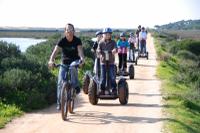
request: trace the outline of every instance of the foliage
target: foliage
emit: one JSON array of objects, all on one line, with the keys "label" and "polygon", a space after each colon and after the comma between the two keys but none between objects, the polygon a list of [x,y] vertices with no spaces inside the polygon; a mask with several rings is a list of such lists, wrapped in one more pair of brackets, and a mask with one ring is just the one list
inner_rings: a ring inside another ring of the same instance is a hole
[{"label": "foliage", "polygon": [[192,39],[178,41],[174,40],[170,40],[171,36],[165,33],[160,32],[159,34],[158,32],[153,35],[156,37],[155,45],[156,43],[156,49],[160,60],[160,64],[157,70],[157,74],[163,81],[162,90],[164,97],[163,97],[167,108],[163,109],[170,118],[166,120],[165,128],[169,129],[173,132],[181,132],[185,133],[190,132],[197,133],[200,129],[198,125],[200,124],[200,77],[200,60],[199,56],[200,52],[200,41],[190,40]]},{"label": "foliage", "polygon": [[20,110],[17,106],[13,105],[7,105],[1,102],[0,103],[0,128],[3,128],[4,125],[13,118],[22,114],[22,110],[21,112]]}]

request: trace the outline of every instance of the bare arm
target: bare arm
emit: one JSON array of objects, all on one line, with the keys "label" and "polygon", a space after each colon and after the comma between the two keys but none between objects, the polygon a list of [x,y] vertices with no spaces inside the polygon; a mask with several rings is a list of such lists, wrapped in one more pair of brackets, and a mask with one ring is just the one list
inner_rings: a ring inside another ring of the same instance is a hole
[{"label": "bare arm", "polygon": [[56,45],[51,55],[48,63],[51,68],[53,64],[56,56],[57,54],[61,49],[60,47]]},{"label": "bare arm", "polygon": [[117,53],[117,49],[115,48],[112,50],[112,54],[115,55]]},{"label": "bare arm", "polygon": [[84,61],[84,56],[83,49],[82,45],[78,45],[78,53],[82,61]]}]

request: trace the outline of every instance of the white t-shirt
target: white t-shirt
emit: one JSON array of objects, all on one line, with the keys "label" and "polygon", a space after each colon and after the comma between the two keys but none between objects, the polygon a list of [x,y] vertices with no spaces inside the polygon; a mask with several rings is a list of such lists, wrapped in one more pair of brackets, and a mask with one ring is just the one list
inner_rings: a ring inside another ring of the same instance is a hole
[{"label": "white t-shirt", "polygon": [[147,33],[145,31],[141,31],[139,34],[139,40],[141,41],[142,40],[146,40],[147,38]]}]

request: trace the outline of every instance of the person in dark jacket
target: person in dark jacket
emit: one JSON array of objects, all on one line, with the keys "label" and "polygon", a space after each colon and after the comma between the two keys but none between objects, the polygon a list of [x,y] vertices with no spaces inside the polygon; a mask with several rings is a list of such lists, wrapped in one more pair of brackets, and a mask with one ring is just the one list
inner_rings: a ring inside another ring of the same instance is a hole
[{"label": "person in dark jacket", "polygon": [[94,52],[95,56],[95,61],[93,71],[96,75],[97,73],[99,78],[100,74],[100,59],[96,51],[99,43],[102,38],[102,31],[97,31],[96,34],[96,39],[97,39],[94,43],[92,48],[92,52]]}]

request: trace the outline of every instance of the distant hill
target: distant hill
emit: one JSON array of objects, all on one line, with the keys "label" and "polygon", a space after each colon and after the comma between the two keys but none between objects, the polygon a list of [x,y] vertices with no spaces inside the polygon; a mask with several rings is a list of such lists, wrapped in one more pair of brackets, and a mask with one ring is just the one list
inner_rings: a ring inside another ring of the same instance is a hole
[{"label": "distant hill", "polygon": [[158,29],[174,30],[200,30],[200,20],[184,20],[176,22],[163,25],[159,26],[160,25],[155,25],[155,28]]}]

